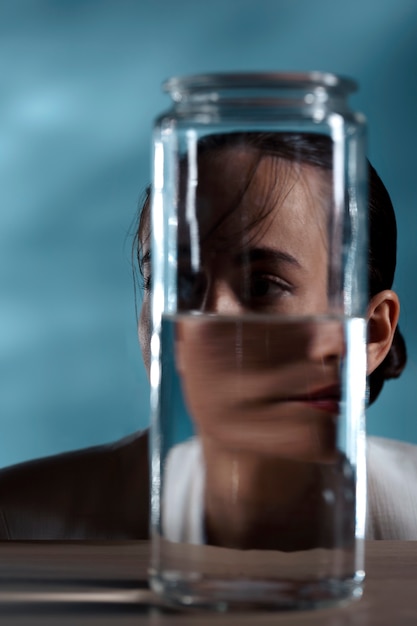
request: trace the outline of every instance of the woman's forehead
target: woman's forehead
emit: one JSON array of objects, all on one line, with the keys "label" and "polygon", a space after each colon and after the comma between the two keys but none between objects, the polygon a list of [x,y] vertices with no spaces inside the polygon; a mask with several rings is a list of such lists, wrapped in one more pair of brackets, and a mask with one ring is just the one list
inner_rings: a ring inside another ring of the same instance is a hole
[{"label": "woman's forehead", "polygon": [[[327,212],[323,210],[331,199],[330,174],[318,167],[262,153],[258,149],[238,147],[239,149],[226,148],[212,156],[205,155],[199,164],[197,185],[195,191],[195,216],[203,233],[226,232],[230,229],[248,229],[263,222],[270,222],[278,219],[308,222],[322,221]],[[182,191],[183,195],[180,200],[180,223],[183,216],[185,227],[189,220],[190,204],[188,194],[189,190],[186,185]]]},{"label": "woman's forehead", "polygon": [[[197,169],[197,179],[192,181],[193,185],[187,180],[191,170],[183,163],[180,169],[179,194],[178,202],[179,210],[179,229],[187,228],[188,218],[185,213],[190,210],[190,188],[194,187],[193,195],[195,218],[199,221],[200,230],[208,232],[218,221],[223,230],[235,223],[246,229],[253,223],[266,222],[278,219],[302,219],[305,223],[319,219],[322,221],[331,200],[331,172],[319,167],[273,155],[251,145],[237,145],[213,149],[200,156]],[[143,207],[138,234],[140,245],[144,248],[149,247],[149,240],[151,224],[150,213],[150,202],[148,198]]]}]

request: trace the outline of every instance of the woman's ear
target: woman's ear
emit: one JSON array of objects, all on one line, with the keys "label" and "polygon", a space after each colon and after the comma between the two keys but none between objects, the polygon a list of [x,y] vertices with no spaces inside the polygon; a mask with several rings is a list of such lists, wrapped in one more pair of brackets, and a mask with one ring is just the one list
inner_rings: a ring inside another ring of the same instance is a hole
[{"label": "woman's ear", "polygon": [[367,375],[371,374],[382,362],[390,350],[398,320],[400,311],[400,305],[398,296],[393,290],[385,290],[376,294],[371,300],[368,307],[368,328],[367,351],[368,364],[367,367]]}]

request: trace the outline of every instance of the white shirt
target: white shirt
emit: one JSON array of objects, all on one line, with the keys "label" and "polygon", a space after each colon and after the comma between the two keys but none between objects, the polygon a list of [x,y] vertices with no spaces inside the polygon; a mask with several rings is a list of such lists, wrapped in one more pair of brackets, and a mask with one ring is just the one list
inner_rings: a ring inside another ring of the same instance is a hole
[{"label": "white shirt", "polygon": [[368,455],[367,474],[368,490],[367,529],[366,538],[371,539],[417,540],[417,446],[408,443],[375,437],[368,437]]},{"label": "white shirt", "polygon": [[[417,446],[403,442],[373,437],[367,439],[367,514],[366,539],[384,539],[417,540]],[[204,466],[200,442],[196,437],[172,448],[166,460],[164,473],[162,507],[162,526],[164,536],[171,541],[204,544],[203,527],[203,502]]]}]

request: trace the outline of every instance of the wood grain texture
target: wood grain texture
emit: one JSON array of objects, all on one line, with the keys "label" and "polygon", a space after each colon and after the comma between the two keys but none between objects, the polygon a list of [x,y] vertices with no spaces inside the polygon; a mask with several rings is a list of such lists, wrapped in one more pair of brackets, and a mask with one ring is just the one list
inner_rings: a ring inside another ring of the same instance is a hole
[{"label": "wood grain texture", "polygon": [[367,577],[363,599],[346,606],[315,611],[215,614],[192,610],[184,612],[166,606],[148,590],[146,583],[150,550],[147,542],[93,544],[72,542],[66,544],[46,542],[0,544],[0,622],[11,626],[25,624],[29,626],[58,623],[63,625],[77,623],[96,625],[139,624],[182,626],[195,624],[199,626],[277,625],[300,626],[409,626],[417,624],[417,542],[380,541],[367,543],[366,566]]}]

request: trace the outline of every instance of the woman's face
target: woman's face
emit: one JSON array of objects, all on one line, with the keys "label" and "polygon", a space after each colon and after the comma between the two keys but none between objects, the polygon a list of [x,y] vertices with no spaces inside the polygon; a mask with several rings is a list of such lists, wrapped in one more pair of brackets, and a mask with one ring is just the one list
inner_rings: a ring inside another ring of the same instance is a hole
[{"label": "woman's face", "polygon": [[[176,362],[188,409],[201,435],[215,440],[218,445],[313,460],[331,457],[334,449],[335,422],[340,396],[340,361],[346,348],[341,322],[293,324],[294,318],[325,314],[329,312],[328,223],[331,186],[330,174],[316,167],[263,155],[248,147],[230,147],[203,156],[199,162],[195,215],[190,215],[186,180],[181,180],[178,234],[178,311],[222,315],[223,323],[219,325],[195,315],[176,323]],[[149,368],[149,293],[145,292],[139,331],[145,362]],[[237,327],[231,321],[236,314],[251,313],[279,313],[284,322],[277,328],[258,317]],[[145,261],[145,278],[149,269]]]},{"label": "woman's face", "polygon": [[[203,440],[215,442],[216,449],[224,448],[312,461],[332,459],[335,451],[336,419],[339,412],[340,390],[340,364],[345,351],[344,331],[341,321],[333,319],[317,322],[313,319],[329,312],[329,265],[328,224],[332,194],[330,174],[316,167],[292,162],[242,147],[225,149],[200,159],[196,200],[199,237],[187,211],[187,197],[179,221],[178,308],[180,312],[194,311],[222,315],[218,322],[212,317],[186,316],[176,324],[176,362],[188,410]],[[199,259],[198,268],[192,266],[193,251]],[[253,313],[255,317],[241,317],[241,313]],[[278,324],[275,317],[258,314],[279,314]]]},{"label": "woman's face", "polygon": [[[227,148],[200,158],[196,203],[197,226],[189,213],[186,189],[179,217],[178,309],[185,311],[194,310],[212,313],[240,313],[244,312],[298,314],[328,312],[327,293],[328,274],[327,261],[327,237],[328,201],[330,186],[329,175],[321,170],[307,165],[297,165],[273,156],[261,156],[255,149],[241,148]],[[199,259],[197,268],[194,259]]]},{"label": "woman's face", "polygon": [[[198,311],[210,313],[229,314],[246,312],[267,313],[277,312],[290,315],[320,314],[328,312],[328,263],[327,224],[331,184],[330,174],[317,167],[294,163],[272,156],[263,156],[253,148],[243,146],[226,148],[211,152],[200,159],[199,163],[196,202],[198,221],[198,240],[193,235],[192,224],[187,213],[187,181],[182,180],[179,223],[178,306],[179,311]],[[145,363],[149,370],[149,292],[146,288],[139,327],[139,336]],[[144,242],[144,266],[145,282],[150,271],[147,238]],[[198,267],[192,268],[191,261],[194,251],[198,254]]]}]

